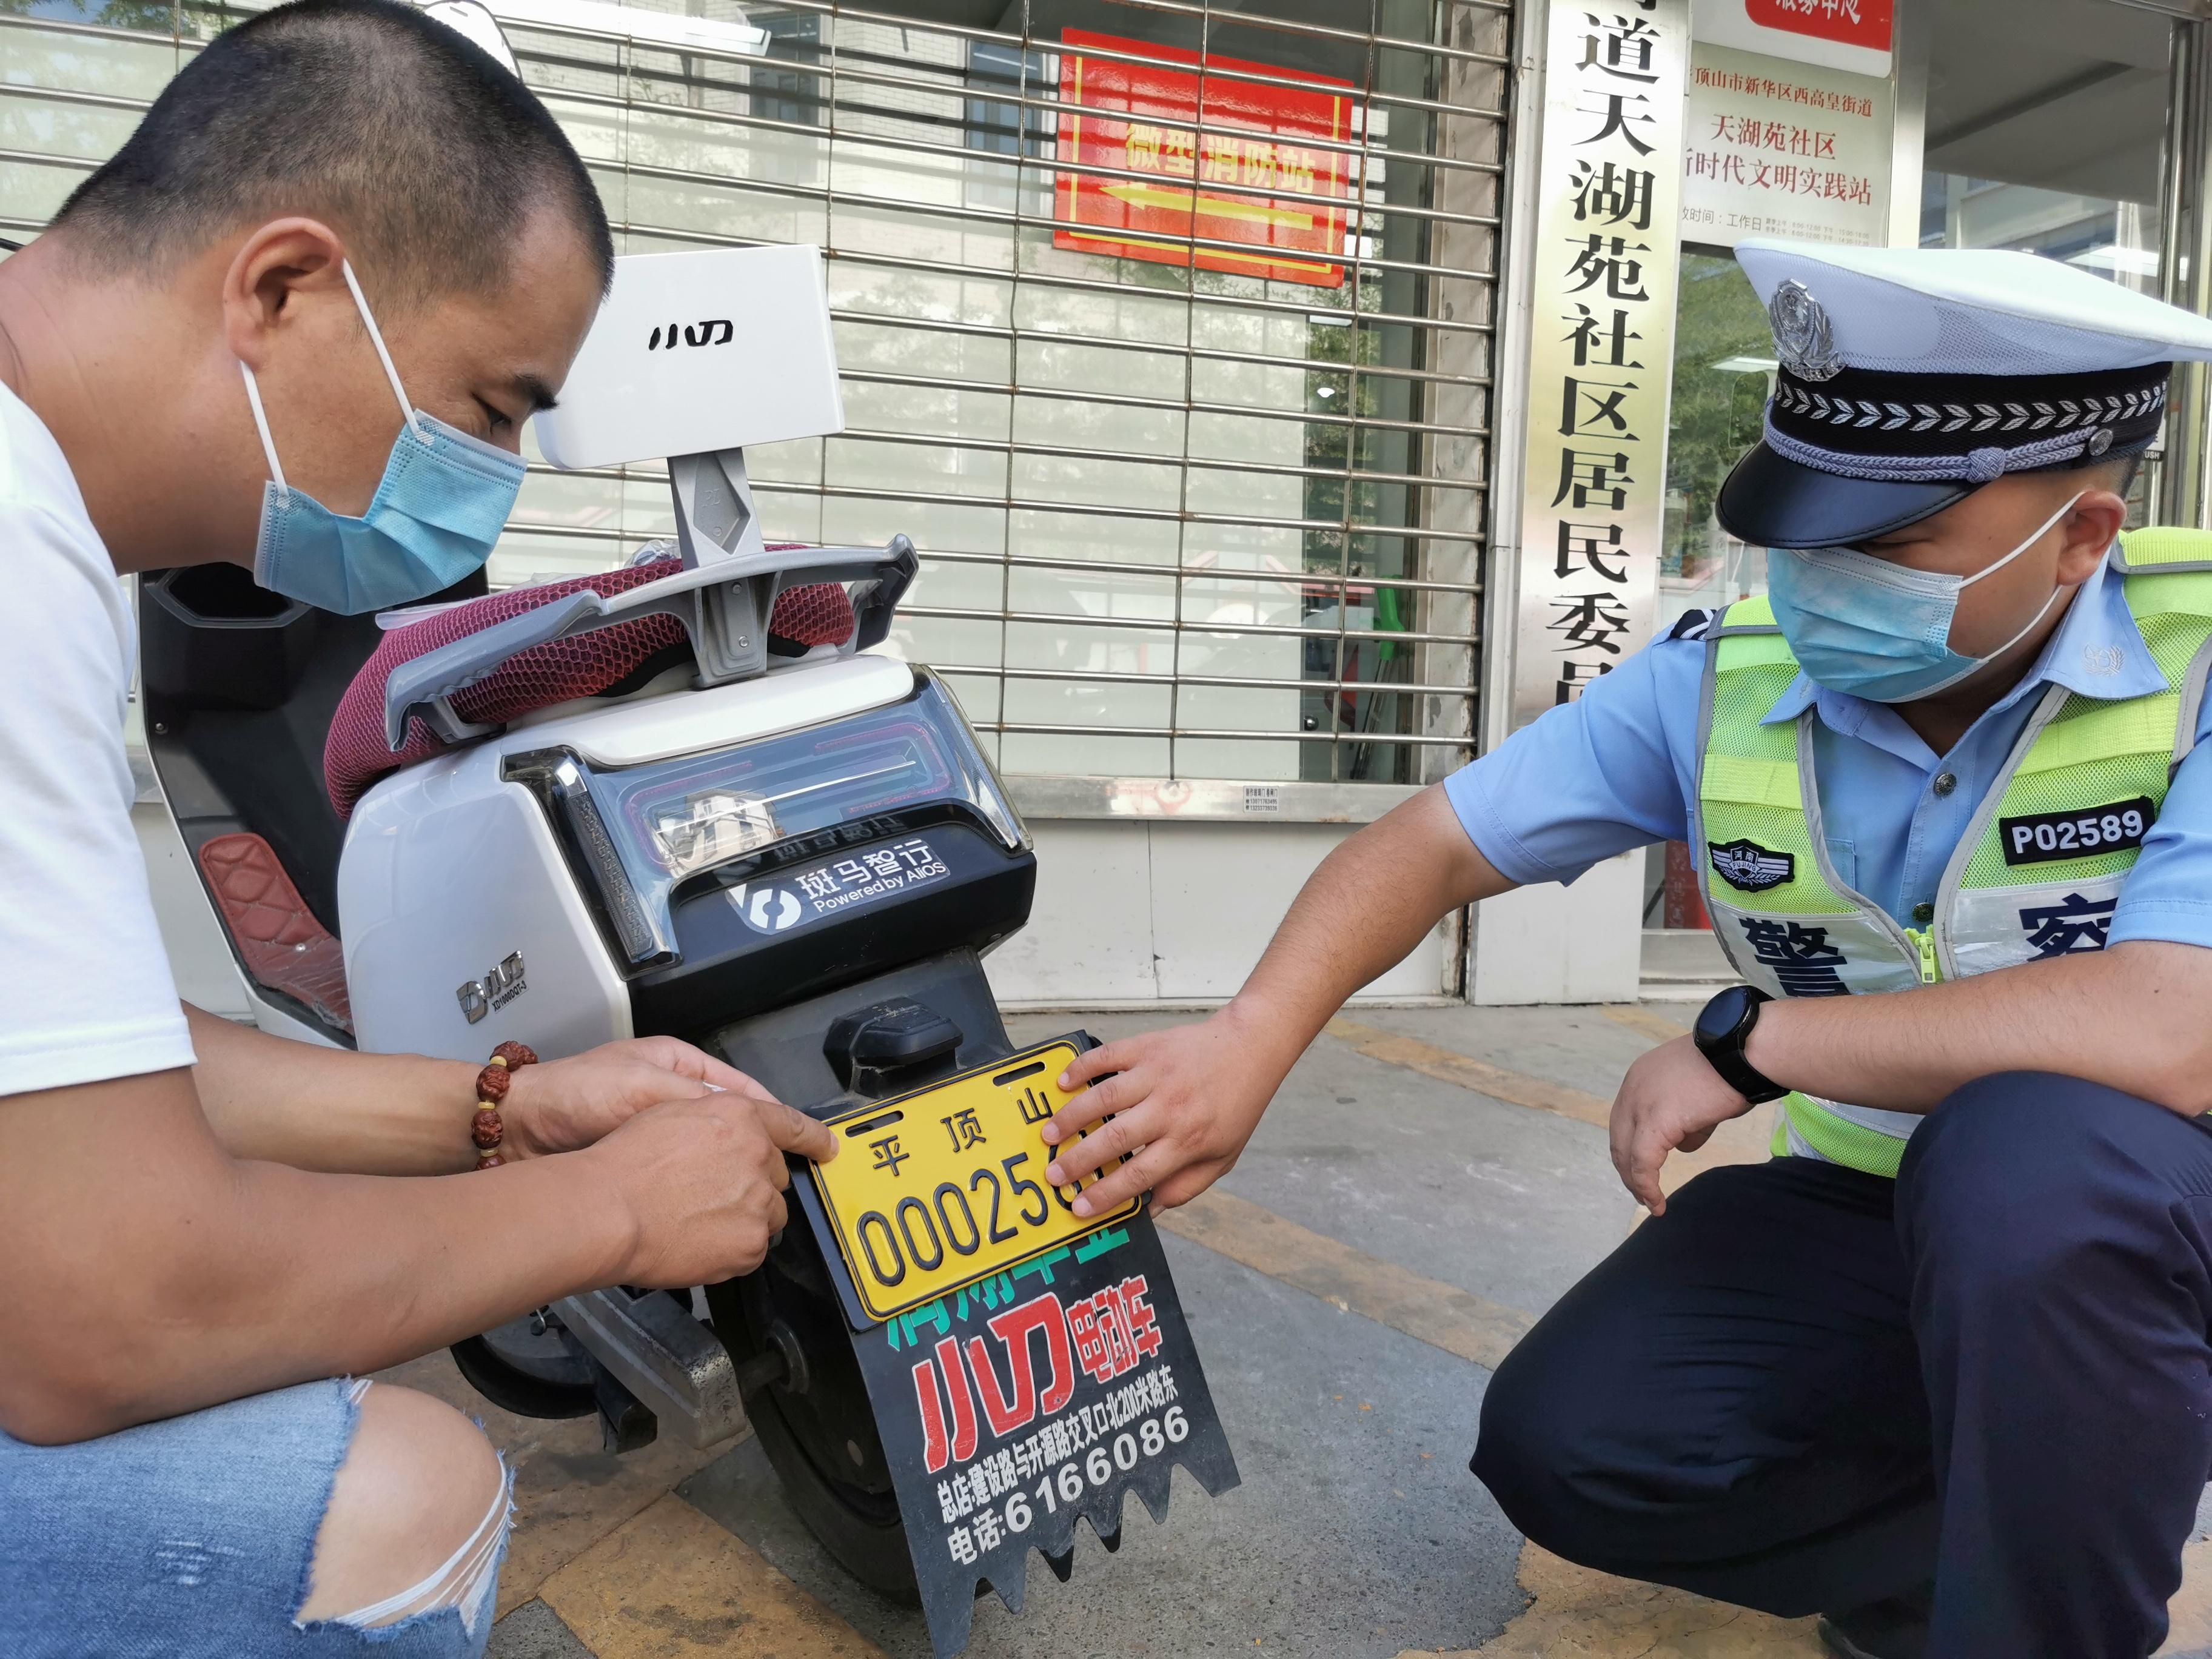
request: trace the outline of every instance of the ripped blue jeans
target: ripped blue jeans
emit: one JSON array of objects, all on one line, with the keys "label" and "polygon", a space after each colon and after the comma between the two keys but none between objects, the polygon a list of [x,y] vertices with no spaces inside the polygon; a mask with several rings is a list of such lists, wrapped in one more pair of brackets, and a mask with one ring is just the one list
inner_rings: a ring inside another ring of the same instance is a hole
[{"label": "ripped blue jeans", "polygon": [[0,1655],[16,1659],[258,1659],[292,1655],[301,1659],[477,1659],[489,1639],[494,1591],[483,1596],[472,1629],[459,1608],[447,1606],[374,1629],[325,1621],[302,1627],[292,1617],[308,1595],[314,1545],[337,1472],[350,1443],[359,1410],[344,1380],[306,1383],[71,1445],[27,1445],[0,1431]]}]

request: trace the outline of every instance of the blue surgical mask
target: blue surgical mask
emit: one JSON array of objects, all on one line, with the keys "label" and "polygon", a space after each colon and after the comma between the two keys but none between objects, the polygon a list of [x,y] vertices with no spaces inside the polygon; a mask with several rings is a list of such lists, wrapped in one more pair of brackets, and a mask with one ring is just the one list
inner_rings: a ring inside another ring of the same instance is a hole
[{"label": "blue surgical mask", "polygon": [[342,270],[404,418],[378,489],[362,517],[337,514],[285,482],[252,369],[240,363],[270,476],[264,492],[253,573],[259,586],[325,610],[353,614],[405,604],[451,586],[484,564],[503,528],[526,471],[523,459],[438,420],[410,405],[349,263]]},{"label": "blue surgical mask", "polygon": [[1768,589],[1775,619],[1803,672],[1821,686],[1877,702],[1896,703],[1922,699],[1959,682],[2008,650],[2038,625],[2066,589],[2056,587],[2050,600],[2011,639],[1987,653],[1970,657],[1951,649],[1948,640],[1960,592],[2021,556],[2081,499],[2078,492],[2012,551],[1971,577],[1913,570],[1852,548],[1768,550]]}]

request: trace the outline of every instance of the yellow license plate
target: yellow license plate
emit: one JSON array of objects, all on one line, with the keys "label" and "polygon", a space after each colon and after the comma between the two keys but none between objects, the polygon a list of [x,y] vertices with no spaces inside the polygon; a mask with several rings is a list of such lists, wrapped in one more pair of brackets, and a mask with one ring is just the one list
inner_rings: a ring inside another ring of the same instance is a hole
[{"label": "yellow license plate", "polygon": [[1079,1050],[1060,1040],[893,1100],[867,1103],[828,1121],[842,1137],[839,1155],[829,1164],[812,1165],[814,1178],[863,1307],[878,1322],[1020,1264],[1136,1212],[1141,1200],[1134,1198],[1109,1215],[1075,1216],[1071,1205],[1080,1187],[1053,1188],[1043,1176],[1053,1155],[1039,1128],[1069,1097],[1055,1081]]}]

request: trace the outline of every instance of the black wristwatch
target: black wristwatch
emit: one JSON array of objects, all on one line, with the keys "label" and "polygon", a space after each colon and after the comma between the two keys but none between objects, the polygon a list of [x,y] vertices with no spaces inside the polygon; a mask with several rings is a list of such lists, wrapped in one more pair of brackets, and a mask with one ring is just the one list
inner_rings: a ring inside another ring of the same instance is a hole
[{"label": "black wristwatch", "polygon": [[1778,1098],[1791,1092],[1753,1067],[1745,1057],[1745,1045],[1758,1019],[1760,1006],[1771,1000],[1767,994],[1747,985],[1735,985],[1719,992],[1705,1005],[1692,1028],[1695,1044],[1721,1079],[1754,1105]]}]

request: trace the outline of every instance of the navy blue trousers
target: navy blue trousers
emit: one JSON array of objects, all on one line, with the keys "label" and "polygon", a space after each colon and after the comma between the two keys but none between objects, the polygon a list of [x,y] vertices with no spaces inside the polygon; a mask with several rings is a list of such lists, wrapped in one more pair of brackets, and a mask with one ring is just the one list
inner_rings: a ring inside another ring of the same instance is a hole
[{"label": "navy blue trousers", "polygon": [[2212,1133],[2151,1103],[2072,1079],[2017,1073],[1981,1079],[1947,1099],[1911,1139],[1895,1183],[1802,1158],[1712,1170],[1690,1182],[1547,1314],[1500,1366],[1486,1396],[1474,1469],[1522,1532],[1568,1560],[1790,1617],[1844,1610],[1935,1581],[1933,1659],[2142,1659],[2160,1643],[2212,1452]]}]

